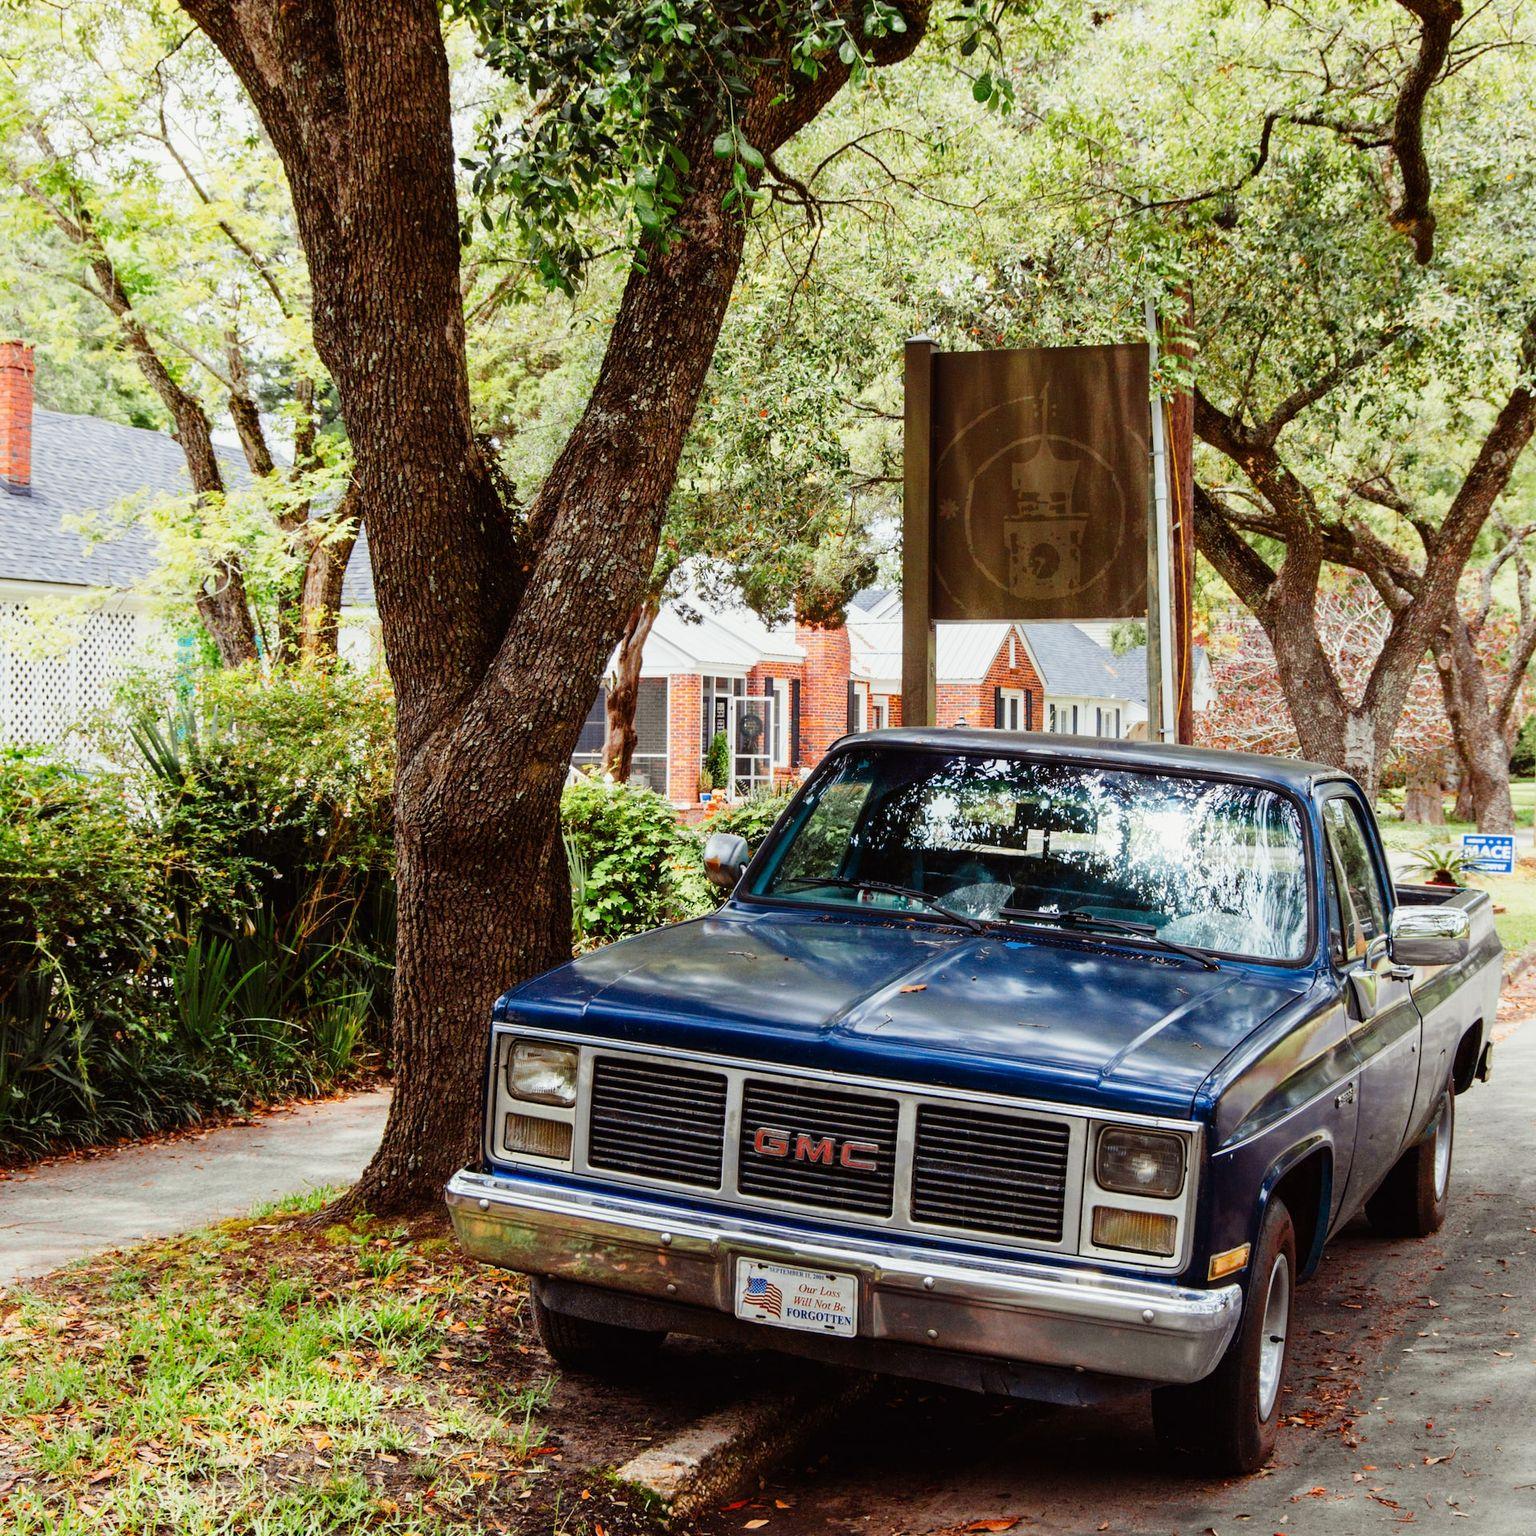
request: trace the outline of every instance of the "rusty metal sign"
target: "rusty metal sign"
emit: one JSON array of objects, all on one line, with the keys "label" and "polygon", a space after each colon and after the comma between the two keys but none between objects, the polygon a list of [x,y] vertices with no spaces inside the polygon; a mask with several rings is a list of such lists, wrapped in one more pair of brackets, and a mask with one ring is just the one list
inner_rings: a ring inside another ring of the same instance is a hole
[{"label": "rusty metal sign", "polygon": [[949,353],[933,352],[929,411],[932,620],[1064,620],[1142,616],[1148,609],[1148,517],[1151,414],[1148,352],[1145,344]]}]

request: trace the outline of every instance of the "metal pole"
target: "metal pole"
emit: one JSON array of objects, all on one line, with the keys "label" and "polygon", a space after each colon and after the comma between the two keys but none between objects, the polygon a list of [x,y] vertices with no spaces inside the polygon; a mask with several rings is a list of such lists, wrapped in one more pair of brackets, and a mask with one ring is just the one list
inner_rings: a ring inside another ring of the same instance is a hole
[{"label": "metal pole", "polygon": [[932,557],[932,387],[934,340],[923,335],[909,339],[905,348],[904,419],[902,724],[922,728],[936,724],[935,636],[932,615],[933,562]]},{"label": "metal pole", "polygon": [[[1157,317],[1151,292],[1145,297],[1145,315],[1153,389],[1151,400],[1153,481],[1156,555],[1155,563],[1156,601],[1148,607],[1157,611],[1157,689],[1159,704],[1159,740],[1176,740],[1177,726],[1176,686],[1173,664],[1173,596],[1171,554],[1172,540],[1169,469],[1163,402],[1156,380],[1159,363]],[[1149,737],[1152,733],[1150,711],[1152,635],[1149,623],[1148,646],[1149,668]]]}]

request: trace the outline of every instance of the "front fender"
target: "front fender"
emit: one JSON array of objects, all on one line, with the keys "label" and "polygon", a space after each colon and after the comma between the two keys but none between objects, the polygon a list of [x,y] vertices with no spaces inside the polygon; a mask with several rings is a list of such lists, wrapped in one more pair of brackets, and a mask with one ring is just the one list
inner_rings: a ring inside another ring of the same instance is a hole
[{"label": "front fender", "polygon": [[1256,1242],[1271,1200],[1279,1187],[1306,1164],[1306,1180],[1291,1180],[1295,1193],[1288,1189],[1288,1204],[1297,1229],[1299,1279],[1307,1279],[1317,1270],[1327,1238],[1334,1195],[1334,1148],[1331,1138],[1317,1130],[1275,1159],[1264,1179],[1254,1220],[1252,1242]]}]

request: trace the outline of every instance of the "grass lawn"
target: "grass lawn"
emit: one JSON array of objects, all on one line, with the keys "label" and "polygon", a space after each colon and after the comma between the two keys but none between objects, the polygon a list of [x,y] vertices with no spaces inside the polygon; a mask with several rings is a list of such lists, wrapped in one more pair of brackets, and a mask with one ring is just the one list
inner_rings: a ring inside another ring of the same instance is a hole
[{"label": "grass lawn", "polygon": [[[651,1515],[604,1472],[700,1406],[686,1395],[654,1409],[651,1391],[562,1382],[532,1336],[522,1279],[465,1262],[441,1227],[413,1231],[366,1221],[314,1232],[287,1212],[234,1223],[80,1265],[0,1296],[0,1528],[7,1536],[249,1532],[256,1536],[317,1536],[321,1533],[560,1532],[575,1536],[621,1536],[655,1529]],[[686,1373],[687,1356],[668,1367]]]},{"label": "grass lawn", "polygon": [[[1495,904],[1495,924],[1507,951],[1512,954],[1536,943],[1536,859],[1518,857],[1522,847],[1517,843],[1516,873],[1506,876],[1471,874],[1467,883],[1489,891]],[[1385,798],[1379,823],[1384,841],[1390,851],[1409,851],[1433,845],[1459,846],[1460,834],[1477,830],[1473,824],[1449,821],[1443,826],[1392,820],[1400,807],[1400,795],[1395,802]],[[1536,787],[1527,779],[1512,785],[1517,829],[1528,827],[1536,805]]]}]

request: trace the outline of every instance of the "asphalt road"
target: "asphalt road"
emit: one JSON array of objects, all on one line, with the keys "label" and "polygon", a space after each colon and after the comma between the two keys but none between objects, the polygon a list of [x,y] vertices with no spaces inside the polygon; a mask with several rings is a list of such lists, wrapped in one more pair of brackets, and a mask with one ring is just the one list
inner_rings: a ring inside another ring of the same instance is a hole
[{"label": "asphalt road", "polygon": [[1358,1223],[1331,1244],[1318,1277],[1302,1290],[1279,1453],[1268,1473],[1247,1480],[1204,1482],[1159,1457],[1144,1400],[1099,1410],[1048,1410],[911,1387],[886,1390],[823,1438],[814,1463],[782,1470],[750,1505],[720,1514],[711,1529],[738,1530],[754,1519],[761,1536],[848,1531],[876,1536],[973,1530],[1175,1536],[1352,1536],[1379,1531],[1476,1532],[1483,1536],[1532,1536],[1536,1531],[1536,1027],[1533,1021],[1498,1045],[1494,1081],[1461,1099],[1450,1219],[1435,1239],[1383,1242]]}]

